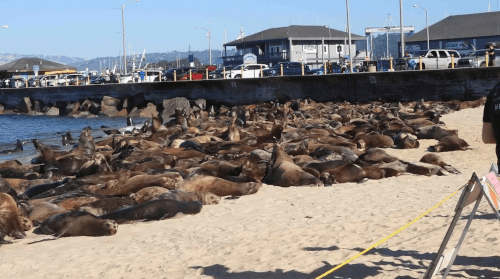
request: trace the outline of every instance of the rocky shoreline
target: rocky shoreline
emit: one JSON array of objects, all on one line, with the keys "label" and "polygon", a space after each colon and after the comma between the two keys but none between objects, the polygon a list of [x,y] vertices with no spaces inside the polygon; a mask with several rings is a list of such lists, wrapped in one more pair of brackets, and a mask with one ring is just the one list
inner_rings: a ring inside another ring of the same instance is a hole
[{"label": "rocky shoreline", "polygon": [[82,102],[67,102],[45,103],[39,100],[33,100],[28,97],[23,98],[16,108],[7,110],[0,103],[0,115],[18,115],[20,114],[32,116],[64,116],[78,118],[92,118],[101,116],[114,117],[138,117],[149,118],[160,115],[164,119],[166,119],[175,113],[175,108],[179,109],[196,110],[206,110],[206,101],[201,99],[192,101],[185,98],[180,98],[166,99],[161,103],[156,104],[137,96],[126,98],[122,100],[112,97],[106,96],[100,101],[86,100]]}]

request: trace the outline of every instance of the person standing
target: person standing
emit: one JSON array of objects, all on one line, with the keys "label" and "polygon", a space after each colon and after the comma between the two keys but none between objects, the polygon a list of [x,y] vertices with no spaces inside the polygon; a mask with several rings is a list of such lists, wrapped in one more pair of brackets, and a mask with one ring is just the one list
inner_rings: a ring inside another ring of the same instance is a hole
[{"label": "person standing", "polygon": [[500,166],[500,127],[500,84],[497,84],[487,97],[484,109],[483,116],[482,139],[485,144],[496,144],[497,166]]},{"label": "person standing", "polygon": [[488,66],[493,67],[495,67],[495,49],[493,45],[490,45],[489,48],[486,53],[488,56]]}]

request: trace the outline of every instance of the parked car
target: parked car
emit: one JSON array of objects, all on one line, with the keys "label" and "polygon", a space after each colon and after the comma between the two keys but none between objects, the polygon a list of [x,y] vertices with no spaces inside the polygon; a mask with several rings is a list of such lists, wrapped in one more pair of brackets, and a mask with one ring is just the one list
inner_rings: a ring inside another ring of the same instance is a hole
[{"label": "parked car", "polygon": [[415,52],[409,60],[408,58],[408,63],[416,65],[415,69],[419,69],[419,57],[422,57],[422,69],[442,69],[451,68],[451,56],[453,53],[455,60],[454,64],[456,68],[458,62],[461,57],[459,53],[455,50],[437,49],[433,49],[429,50],[424,50]]},{"label": "parked car", "polygon": [[226,78],[231,78],[229,79],[237,78],[241,78],[242,76],[242,68],[243,70],[243,78],[257,78],[261,76],[260,72],[262,67],[263,70],[268,69],[268,66],[264,64],[251,64],[247,65],[239,65],[234,68],[231,70],[226,72]]},{"label": "parked car", "polygon": [[183,75],[182,76],[178,76],[177,80],[201,80],[205,79],[206,74],[205,70],[201,69],[197,70],[192,69],[191,72],[191,78],[189,71]]},{"label": "parked car", "polygon": [[[478,50],[458,60],[458,66],[459,68],[470,67],[486,67],[485,55],[487,50],[488,49],[484,49],[482,50]],[[495,64],[496,66],[500,66],[500,51],[499,49],[495,49]]]},{"label": "parked car", "polygon": [[39,77],[39,86],[42,87],[50,86],[54,86],[56,78],[57,80],[58,78],[58,76],[56,75],[44,75]]},{"label": "parked car", "polygon": [[0,81],[0,88],[9,88],[9,85],[10,79],[6,78],[1,80]]},{"label": "parked car", "polygon": [[[75,77],[68,80],[68,84],[71,85],[87,85],[87,83],[88,81],[87,76],[82,75],[80,76],[75,76]],[[78,84],[77,82],[78,79]]]},{"label": "parked car", "polygon": [[120,83],[135,83],[139,82],[140,78],[138,74],[136,73],[130,73],[126,75],[122,75],[118,78],[120,78]]},{"label": "parked car", "polygon": [[103,84],[107,83],[106,79],[104,77],[96,76],[95,76],[90,79],[90,84]]},{"label": "parked car", "polygon": [[[221,67],[217,69],[216,70],[209,73],[209,79],[218,79],[223,77],[224,67]],[[227,66],[226,65],[225,70],[226,72],[230,71],[233,67]]]},{"label": "parked car", "polygon": [[166,81],[173,81],[174,79],[174,70],[176,73],[177,78],[179,78],[183,76],[184,74],[189,73],[190,68],[193,72],[194,70],[194,69],[187,67],[183,67],[181,68],[174,68],[170,69],[165,72],[164,73],[162,79]]},{"label": "parked car", "polygon": [[26,80],[22,78],[12,78],[9,80],[9,84],[10,88],[17,88],[26,87]]},{"label": "parked car", "polygon": [[58,86],[62,86],[66,84],[66,80],[68,81],[68,85],[71,79],[73,79],[78,76],[85,76],[82,74],[65,74],[63,75],[56,80]]},{"label": "parked car", "polygon": [[281,67],[283,67],[283,75],[285,76],[296,75],[302,75],[302,65],[304,65],[304,74],[307,74],[309,70],[309,66],[307,64],[300,62],[281,62],[270,68],[269,68],[263,71],[265,77],[266,76],[280,76],[281,74]]}]

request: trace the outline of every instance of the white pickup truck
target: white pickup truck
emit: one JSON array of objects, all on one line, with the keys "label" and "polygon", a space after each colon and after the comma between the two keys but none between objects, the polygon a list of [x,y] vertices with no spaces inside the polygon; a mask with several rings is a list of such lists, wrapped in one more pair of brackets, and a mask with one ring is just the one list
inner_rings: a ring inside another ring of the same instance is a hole
[{"label": "white pickup truck", "polygon": [[261,77],[261,66],[263,70],[268,68],[268,66],[264,64],[250,64],[248,65],[239,65],[234,68],[231,70],[226,72],[226,78],[230,79],[237,78],[242,78],[242,66],[243,68],[243,78],[256,78]]},{"label": "white pickup truck", "polygon": [[420,69],[419,68],[419,57],[422,56],[422,69],[444,69],[451,68],[451,56],[454,55],[454,67],[457,68],[458,60],[461,58],[459,53],[455,50],[439,49],[432,49],[430,50],[424,50],[416,52],[412,54],[412,58],[409,59],[408,64],[413,65],[416,70]]}]

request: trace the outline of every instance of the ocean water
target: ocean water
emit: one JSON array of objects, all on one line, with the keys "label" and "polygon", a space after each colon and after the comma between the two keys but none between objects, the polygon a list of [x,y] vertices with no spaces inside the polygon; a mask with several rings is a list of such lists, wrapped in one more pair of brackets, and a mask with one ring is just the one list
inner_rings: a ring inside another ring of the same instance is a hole
[{"label": "ocean water", "polygon": [[[56,149],[66,150],[71,149],[71,146],[63,148],[61,135],[69,131],[72,135],[74,139],[78,140],[79,135],[84,127],[89,126],[92,128],[92,135],[96,141],[108,136],[102,131],[108,129],[118,129],[127,126],[126,118],[120,117],[107,117],[85,118],[38,116],[15,115],[0,115],[0,150],[15,149],[17,139],[27,142],[23,146],[24,152],[9,154],[0,154],[0,162],[7,160],[36,156],[37,152],[34,147],[31,141],[33,139],[38,139],[48,145],[52,146]],[[134,124],[144,123],[145,118],[133,118]],[[110,127],[102,129],[102,126]]]}]

